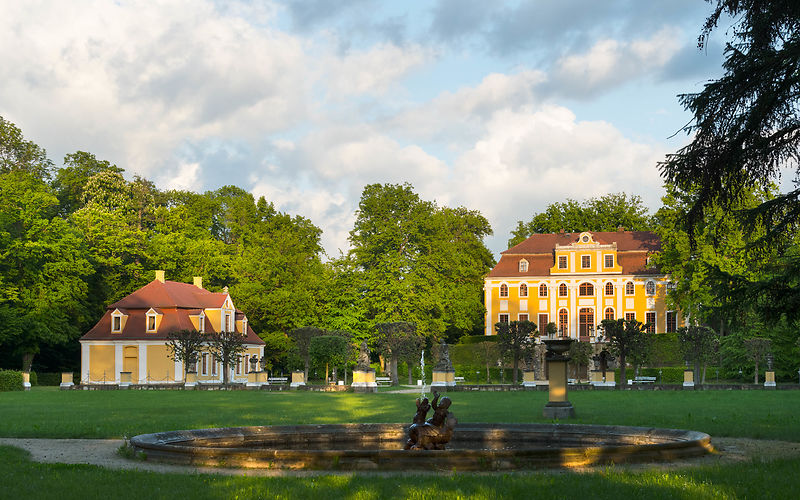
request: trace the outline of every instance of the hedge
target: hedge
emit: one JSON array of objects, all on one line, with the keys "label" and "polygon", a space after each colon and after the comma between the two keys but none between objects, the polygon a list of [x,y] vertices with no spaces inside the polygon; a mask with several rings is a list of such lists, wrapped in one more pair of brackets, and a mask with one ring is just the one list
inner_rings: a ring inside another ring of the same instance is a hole
[{"label": "hedge", "polygon": [[37,384],[34,384],[33,381],[34,371],[31,374],[31,381],[32,385],[49,386],[59,386],[61,382],[61,373],[52,373],[44,372],[37,375],[38,377]]},{"label": "hedge", "polygon": [[21,371],[9,370],[0,370],[0,392],[7,391],[23,391],[23,376]]}]

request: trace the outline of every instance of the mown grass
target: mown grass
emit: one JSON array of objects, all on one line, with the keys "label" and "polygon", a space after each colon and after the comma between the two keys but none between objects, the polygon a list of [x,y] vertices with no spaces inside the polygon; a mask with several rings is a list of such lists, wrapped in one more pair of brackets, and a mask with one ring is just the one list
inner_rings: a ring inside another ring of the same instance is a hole
[{"label": "mown grass", "polygon": [[[415,394],[376,394],[233,391],[68,391],[35,390],[28,392],[0,393],[0,437],[114,438],[158,431],[231,426],[363,422],[407,422],[413,417]],[[700,430],[714,436],[731,436],[800,441],[800,426],[793,425],[800,411],[800,391],[575,391],[569,394],[579,416],[572,423],[649,426]],[[548,422],[540,415],[548,397],[546,392],[456,392],[448,395],[453,399],[452,410],[461,422]]]},{"label": "mown grass", "polygon": [[659,499],[664,498],[708,499],[749,498],[794,498],[800,483],[800,460],[780,460],[766,464],[749,462],[732,466],[712,466],[666,472],[658,470],[627,472],[612,468],[599,472],[583,474],[525,473],[479,475],[474,474],[381,476],[359,475],[324,475],[304,478],[227,476],[204,474],[162,474],[140,471],[120,471],[85,465],[41,464],[29,461],[27,452],[9,447],[0,447],[0,499],[36,498],[45,500],[90,499],[193,498],[271,498],[294,499],[319,498],[375,499],[394,498],[427,499],[469,498],[484,499],[509,498],[606,498],[610,499],[633,498]]},{"label": "mown grass", "polygon": [[[394,498],[748,498],[795,498],[800,488],[800,460],[755,461],[734,465],[717,465],[670,471],[609,469],[590,473],[542,473],[373,476],[363,474],[304,477],[256,477],[203,474],[162,474],[140,471],[120,471],[85,465],[45,464],[30,462],[26,451],[0,446],[0,499],[183,498],[342,498],[365,499]],[[413,416],[415,394],[372,394],[233,391],[64,391],[38,389],[25,393],[0,393],[0,437],[105,438],[176,429],[300,423],[407,422]],[[800,426],[796,426],[796,415],[800,413],[800,391],[708,391],[682,392],[608,391],[576,392],[569,394],[579,416],[569,422],[686,428],[708,432],[712,436],[732,436],[800,441]],[[547,398],[547,392],[460,392],[448,394],[453,400],[452,410],[462,422],[546,422],[540,415]]]}]

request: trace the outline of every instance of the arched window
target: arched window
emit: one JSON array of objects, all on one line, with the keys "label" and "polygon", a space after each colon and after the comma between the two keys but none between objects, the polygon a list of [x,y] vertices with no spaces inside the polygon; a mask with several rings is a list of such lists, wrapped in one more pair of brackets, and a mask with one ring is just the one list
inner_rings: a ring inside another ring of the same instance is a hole
[{"label": "arched window", "polygon": [[625,286],[625,291],[626,295],[634,295],[634,284],[632,281],[628,281]]},{"label": "arched window", "polygon": [[519,290],[519,296],[522,297],[527,297],[528,295],[528,289],[526,284],[524,283],[520,285]]},{"label": "arched window", "polygon": [[560,297],[564,297],[568,296],[568,291],[567,286],[563,283],[559,285],[559,295]]},{"label": "arched window", "polygon": [[542,283],[539,287],[539,297],[547,297],[548,295],[548,290],[546,284]]},{"label": "arched window", "polygon": [[519,272],[527,272],[528,270],[528,261],[524,259],[521,259],[519,262]]},{"label": "arched window", "polygon": [[614,309],[610,307],[607,307],[605,310],[605,319],[608,320],[613,320],[615,319],[614,314]]},{"label": "arched window", "polygon": [[508,297],[508,288],[507,284],[501,284],[500,289],[500,297]]},{"label": "arched window", "polygon": [[605,286],[605,295],[614,295],[614,285],[612,282],[608,282]]},{"label": "arched window", "polygon": [[655,295],[656,290],[656,286],[654,281],[651,280],[646,282],[645,289],[647,295]]},{"label": "arched window", "polygon": [[594,296],[594,288],[592,284],[590,283],[581,283],[579,287],[579,295],[584,297],[589,296]]},{"label": "arched window", "polygon": [[568,332],[568,313],[566,309],[561,309],[559,312],[559,333],[563,336],[567,336]]}]

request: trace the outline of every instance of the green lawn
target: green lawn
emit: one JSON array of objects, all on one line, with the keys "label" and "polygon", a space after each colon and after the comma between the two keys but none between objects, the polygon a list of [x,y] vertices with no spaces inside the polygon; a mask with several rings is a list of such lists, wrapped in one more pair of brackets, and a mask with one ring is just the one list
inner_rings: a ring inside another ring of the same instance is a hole
[{"label": "green lawn", "polygon": [[[0,393],[0,437],[111,438],[168,430],[234,426],[291,424],[295,423],[410,422],[415,411],[414,394],[372,394],[238,391],[57,391],[40,389],[29,392]],[[576,391],[569,394],[578,416],[573,423],[634,425],[692,429],[706,432],[713,436],[732,436],[800,441],[800,426],[792,424],[800,413],[800,391]],[[453,401],[452,412],[463,422],[547,422],[540,416],[547,399],[546,391],[532,392],[457,392],[449,394]]]},{"label": "green lawn", "polygon": [[[0,446],[0,499],[7,498],[262,498],[530,498],[766,498],[795,498],[800,488],[800,460],[781,460],[769,463],[753,462],[722,466],[708,466],[667,472],[655,470],[637,472],[610,467],[601,472],[582,474],[571,473],[457,474],[442,476],[399,476],[377,477],[362,474],[305,478],[270,478],[158,474],[149,472],[108,470],[93,466],[30,463],[24,451]],[[285,393],[194,391],[57,391],[40,389],[25,393],[0,393],[0,437],[122,437],[147,432],[188,428],[295,423],[392,422],[410,421],[414,411],[414,394],[349,394],[290,392]],[[685,428],[705,431],[714,436],[736,436],[800,441],[796,417],[800,412],[800,391],[710,391],[706,392],[589,391],[569,394],[579,416],[575,423],[618,424]],[[498,392],[451,393],[453,411],[463,422],[543,422],[540,413],[548,395],[544,392]]]}]

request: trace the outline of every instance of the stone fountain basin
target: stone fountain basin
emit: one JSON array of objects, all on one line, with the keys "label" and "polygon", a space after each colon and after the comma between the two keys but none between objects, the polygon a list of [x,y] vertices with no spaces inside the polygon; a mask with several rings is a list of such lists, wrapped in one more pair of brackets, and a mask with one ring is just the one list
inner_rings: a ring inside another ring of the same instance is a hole
[{"label": "stone fountain basin", "polygon": [[659,461],[667,461],[703,455],[713,451],[708,434],[695,431],[638,427],[555,424],[506,424],[458,423],[453,439],[446,450],[403,450],[409,424],[363,424],[264,426],[173,431],[139,435],[131,439],[130,443],[139,456],[151,460],[197,465],[254,468],[349,470],[513,470],[547,467],[580,467],[596,464]]}]

